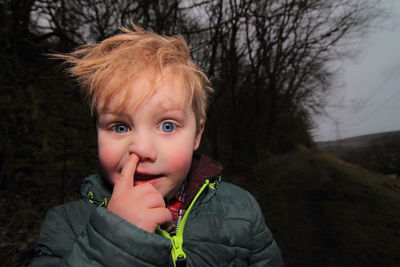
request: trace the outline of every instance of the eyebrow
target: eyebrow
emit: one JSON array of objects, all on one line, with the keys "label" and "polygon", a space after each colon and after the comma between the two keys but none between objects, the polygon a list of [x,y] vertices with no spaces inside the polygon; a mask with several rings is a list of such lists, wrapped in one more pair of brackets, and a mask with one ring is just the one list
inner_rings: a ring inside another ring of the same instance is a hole
[{"label": "eyebrow", "polygon": [[184,109],[179,107],[166,106],[162,105],[159,107],[163,110],[162,111],[166,112],[171,111],[184,111]]},{"label": "eyebrow", "polygon": [[181,101],[165,101],[161,103],[160,102],[159,107],[165,111],[169,111],[176,110],[180,111],[185,109],[186,103],[182,103]]},{"label": "eyebrow", "polygon": [[128,117],[128,115],[126,114],[121,113],[117,112],[108,111],[104,111],[98,114],[98,118],[105,117],[105,116],[120,117]]}]

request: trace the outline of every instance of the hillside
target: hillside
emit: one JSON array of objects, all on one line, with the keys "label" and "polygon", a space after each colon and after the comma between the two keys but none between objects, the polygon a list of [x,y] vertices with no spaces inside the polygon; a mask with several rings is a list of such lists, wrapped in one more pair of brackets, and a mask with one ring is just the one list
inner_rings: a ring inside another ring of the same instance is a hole
[{"label": "hillside", "polygon": [[287,266],[400,266],[400,256],[398,252],[400,245],[400,183],[341,161],[327,154],[312,152],[296,152],[279,157],[272,157],[263,163],[259,164],[252,175],[253,181],[248,177],[235,177],[233,180],[245,187],[255,195],[264,210],[267,223],[271,228],[280,247]]},{"label": "hillside", "polygon": [[365,149],[371,146],[372,142],[379,142],[383,141],[389,137],[400,135],[400,131],[390,131],[392,132],[387,132],[371,134],[347,138],[333,141],[317,142],[316,143],[317,148],[322,151],[336,152],[340,152],[352,150],[358,150]]}]

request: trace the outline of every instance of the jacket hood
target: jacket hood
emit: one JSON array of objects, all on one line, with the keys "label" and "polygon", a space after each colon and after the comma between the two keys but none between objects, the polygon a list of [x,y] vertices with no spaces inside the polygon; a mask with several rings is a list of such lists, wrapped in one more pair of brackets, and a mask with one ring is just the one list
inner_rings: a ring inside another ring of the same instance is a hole
[{"label": "jacket hood", "polygon": [[107,203],[111,195],[113,188],[113,187],[103,175],[98,174],[94,174],[85,178],[80,188],[81,195],[82,197],[95,202],[99,204],[103,202],[104,200]]},{"label": "jacket hood", "polygon": [[[203,154],[194,154],[192,160],[191,167],[187,177],[188,181],[187,182],[186,197],[184,205],[186,207],[188,206],[206,179],[211,179],[221,174],[223,169],[222,165]],[[81,193],[82,197],[87,199],[92,202],[99,205],[102,204],[106,205],[111,195],[114,186],[108,182],[107,178],[102,175],[95,174],[85,178],[81,186]]]}]

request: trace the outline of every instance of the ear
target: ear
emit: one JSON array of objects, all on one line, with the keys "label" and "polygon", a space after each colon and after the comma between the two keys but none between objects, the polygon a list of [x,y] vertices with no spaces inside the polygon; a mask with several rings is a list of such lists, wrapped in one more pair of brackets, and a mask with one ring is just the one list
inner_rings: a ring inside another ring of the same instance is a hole
[{"label": "ear", "polygon": [[201,119],[196,133],[193,151],[197,150],[200,144],[201,139],[202,135],[204,129],[205,121],[204,119]]}]

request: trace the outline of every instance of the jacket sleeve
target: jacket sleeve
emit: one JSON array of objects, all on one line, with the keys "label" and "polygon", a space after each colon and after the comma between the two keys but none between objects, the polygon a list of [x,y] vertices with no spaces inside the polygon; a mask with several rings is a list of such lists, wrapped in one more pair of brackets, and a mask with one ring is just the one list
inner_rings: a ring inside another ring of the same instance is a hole
[{"label": "jacket sleeve", "polygon": [[168,263],[170,256],[171,245],[168,239],[158,235],[149,233],[136,227],[104,208],[99,207],[91,214],[88,222],[79,235],[73,229],[72,225],[61,209],[53,209],[49,211],[42,226],[36,250],[35,257],[29,266],[33,267],[38,266],[153,266],[164,266]]},{"label": "jacket sleeve", "polygon": [[251,247],[252,252],[250,262],[250,266],[277,267],[284,266],[280,250],[272,235],[270,229],[266,226],[262,212],[257,202],[249,193],[252,204],[251,205],[254,217],[253,224],[252,242]]}]

